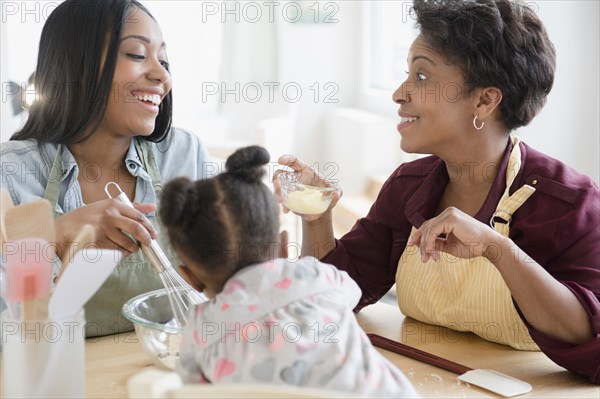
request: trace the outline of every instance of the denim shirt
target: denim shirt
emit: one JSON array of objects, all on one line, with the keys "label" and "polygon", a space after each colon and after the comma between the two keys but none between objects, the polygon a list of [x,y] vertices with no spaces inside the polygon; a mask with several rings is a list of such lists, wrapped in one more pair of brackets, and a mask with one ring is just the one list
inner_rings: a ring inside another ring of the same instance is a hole
[{"label": "denim shirt", "polygon": [[[32,202],[43,198],[45,189],[50,179],[59,179],[61,187],[59,199],[55,211],[59,213],[67,213],[84,205],[78,179],[79,173],[87,173],[80,169],[68,148],[63,145],[61,176],[48,176],[59,145],[52,143],[40,143],[35,139],[20,141],[10,141],[0,144],[0,188],[10,194],[15,205]],[[187,177],[193,180],[209,177],[215,170],[215,164],[211,162],[207,150],[196,135],[181,129],[173,128],[164,142],[153,144],[157,164],[163,185],[177,177]],[[154,203],[158,205],[158,200],[149,175],[143,167],[132,140],[132,142],[124,161],[128,171],[137,179],[134,203]]]},{"label": "denim shirt", "polygon": [[[51,143],[41,143],[36,140],[2,142],[0,149],[0,159],[1,189],[9,192],[15,205],[32,202],[44,198],[46,187],[60,185],[59,193],[52,195],[56,203],[54,211],[55,216],[72,211],[84,205],[78,178],[79,174],[92,172],[80,169],[68,147],[63,145],[54,173],[52,168],[59,146]],[[195,135],[179,129],[173,129],[168,137],[161,143],[148,143],[139,155],[133,139],[125,159],[125,165],[130,174],[136,178],[135,203],[154,203],[158,206],[160,196],[156,194],[164,184],[176,177],[187,177],[193,180],[209,177],[216,173],[215,164],[210,161],[204,146]],[[120,311],[124,302],[135,296],[161,287],[161,281],[141,253],[137,252],[133,255],[123,259],[103,285],[88,302],[85,309],[87,322],[86,335],[91,336],[110,334],[132,330],[131,323],[124,319]],[[179,264],[177,258],[164,235],[159,234],[158,240],[170,261],[175,265]],[[157,231],[161,230],[155,214],[149,214],[149,220]],[[54,261],[54,277],[62,267],[57,256]],[[148,165],[148,148],[153,154],[153,161]],[[0,310],[5,306],[0,300]]]}]

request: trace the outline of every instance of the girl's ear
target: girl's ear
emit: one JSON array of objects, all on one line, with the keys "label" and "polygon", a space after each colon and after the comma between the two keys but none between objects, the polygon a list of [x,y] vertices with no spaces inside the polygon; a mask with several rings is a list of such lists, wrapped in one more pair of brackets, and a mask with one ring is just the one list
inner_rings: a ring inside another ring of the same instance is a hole
[{"label": "girl's ear", "polygon": [[196,277],[191,269],[184,265],[180,265],[179,267],[179,271],[183,278],[195,289],[199,292],[203,292],[205,288],[204,284],[199,280]]}]

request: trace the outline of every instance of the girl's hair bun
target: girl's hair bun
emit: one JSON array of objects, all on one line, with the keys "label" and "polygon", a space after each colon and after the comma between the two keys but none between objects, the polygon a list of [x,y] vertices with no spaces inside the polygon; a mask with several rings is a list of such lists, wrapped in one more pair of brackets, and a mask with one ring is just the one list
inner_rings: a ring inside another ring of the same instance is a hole
[{"label": "girl's hair bun", "polygon": [[249,146],[237,150],[228,158],[225,165],[227,173],[233,175],[238,176],[249,182],[260,182],[265,174],[264,166],[270,161],[270,155],[265,148],[258,146]]},{"label": "girl's hair bun", "polygon": [[189,214],[185,211],[189,207],[185,204],[189,201],[194,201],[194,182],[184,176],[173,180],[166,185],[161,196],[160,219],[172,225],[176,225],[185,222]]}]

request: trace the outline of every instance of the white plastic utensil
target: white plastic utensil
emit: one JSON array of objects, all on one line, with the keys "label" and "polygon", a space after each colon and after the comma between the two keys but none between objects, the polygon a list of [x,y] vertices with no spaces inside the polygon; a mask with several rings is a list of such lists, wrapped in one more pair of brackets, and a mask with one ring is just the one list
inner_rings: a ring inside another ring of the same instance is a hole
[{"label": "white plastic utensil", "polygon": [[523,381],[494,370],[486,369],[473,369],[457,377],[458,379],[464,382],[470,383],[489,390],[505,397],[510,397],[530,392],[532,389],[531,385]]},{"label": "white plastic utensil", "polygon": [[58,282],[70,264],[68,260],[73,259],[77,252],[89,249],[90,245],[94,243],[96,235],[95,230],[93,226],[89,224],[84,224],[73,240],[73,242],[66,246],[63,252],[64,252],[61,261],[62,266],[57,276],[55,281]]},{"label": "white plastic utensil", "polygon": [[[76,253],[56,286],[55,290],[50,299],[48,307],[49,319],[54,322],[76,317],[87,302],[97,291],[109,276],[122,257],[121,251],[103,250],[92,248],[87,248]],[[41,378],[32,397],[47,397],[45,393],[51,384],[53,375],[50,371],[60,366],[60,360],[63,353],[69,350],[69,340],[63,339],[52,346],[46,365],[47,371]]]},{"label": "white plastic utensil", "polygon": [[458,379],[465,382],[475,385],[506,397],[510,397],[520,395],[532,391],[532,386],[526,382],[493,370],[485,369],[473,369],[446,359],[437,356],[432,354],[376,334],[367,334],[373,345],[428,364],[459,374]]},{"label": "white plastic utensil", "polygon": [[77,252],[74,256],[73,260],[68,266],[57,285],[49,303],[49,316],[51,320],[55,320],[74,315],[81,309],[107,279],[122,257],[121,251],[111,250],[102,250],[90,248],[83,251]]}]

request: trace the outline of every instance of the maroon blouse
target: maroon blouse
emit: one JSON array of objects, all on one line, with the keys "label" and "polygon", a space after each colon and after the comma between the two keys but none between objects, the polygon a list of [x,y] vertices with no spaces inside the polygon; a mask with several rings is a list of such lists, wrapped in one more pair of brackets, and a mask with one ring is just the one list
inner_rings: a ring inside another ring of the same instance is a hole
[{"label": "maroon blouse", "polygon": [[[594,339],[584,344],[574,345],[554,339],[536,330],[524,320],[533,339],[547,356],[562,367],[587,376],[593,383],[600,384],[600,190],[593,180],[560,162],[533,149],[521,142],[522,166],[510,190],[511,194],[526,183],[534,186],[537,190],[515,213],[511,222],[509,237],[534,260],[573,292],[585,308],[591,321]],[[412,226],[418,227],[434,215],[449,179],[445,164],[439,157],[432,156],[401,165],[388,179],[366,217],[359,219],[351,231],[336,242],[336,248],[321,260],[348,272],[361,288],[362,297],[355,311],[379,300],[394,284],[398,261],[406,245]],[[512,146],[509,142],[486,202],[474,217],[487,225],[505,189],[505,174]]]}]

